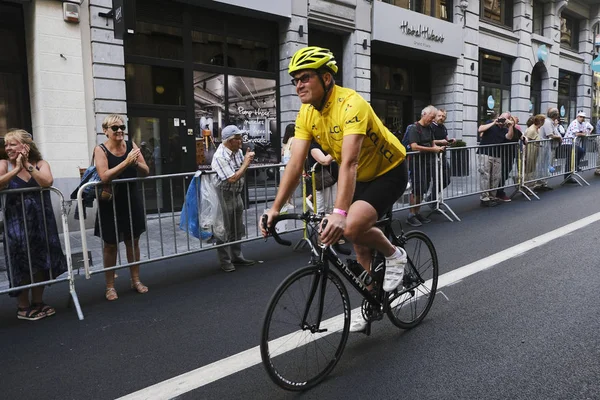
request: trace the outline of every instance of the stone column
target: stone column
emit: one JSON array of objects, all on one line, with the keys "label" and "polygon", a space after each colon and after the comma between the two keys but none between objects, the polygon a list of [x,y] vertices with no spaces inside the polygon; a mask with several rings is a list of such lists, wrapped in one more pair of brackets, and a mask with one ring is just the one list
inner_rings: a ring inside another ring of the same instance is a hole
[{"label": "stone column", "polygon": [[[301,105],[301,103],[296,94],[295,88],[290,82],[290,76],[288,73],[288,68],[289,62],[293,54],[299,49],[308,45],[308,4],[307,0],[299,0],[293,2],[292,9],[292,19],[284,23],[280,23],[280,58],[279,62],[280,78],[280,108],[279,106],[282,137],[287,125],[294,122]],[[299,36],[299,26],[303,26],[303,36]]]},{"label": "stone column", "polygon": [[64,21],[62,3],[40,0],[35,0],[25,9],[27,52],[29,63],[28,69],[33,137],[43,156],[51,166],[54,178],[54,185],[66,193],[73,189],[79,179],[78,165],[82,167],[89,165],[86,130],[86,113],[84,88],[82,45],[80,25]]},{"label": "stone column", "polygon": [[95,142],[100,143],[105,140],[101,126],[103,119],[111,113],[127,115],[123,40],[114,39],[114,32],[113,21],[98,14],[102,12],[109,12],[112,8],[112,0],[89,0],[89,8],[91,32],[92,64],[95,118],[96,122],[95,131],[98,135]]},{"label": "stone column", "polygon": [[[458,91],[455,102],[460,107],[461,103],[463,107],[463,114],[461,119],[455,119],[454,127],[457,137],[461,137],[469,145],[475,145],[477,141],[477,130],[479,122],[477,117],[478,113],[479,81],[479,3],[471,1],[464,17],[466,20],[464,24],[464,57],[459,62],[457,66],[458,85],[457,89],[460,89],[462,83],[462,97]],[[462,21],[462,14],[455,12],[455,21]],[[462,131],[459,136],[458,131]]]}]

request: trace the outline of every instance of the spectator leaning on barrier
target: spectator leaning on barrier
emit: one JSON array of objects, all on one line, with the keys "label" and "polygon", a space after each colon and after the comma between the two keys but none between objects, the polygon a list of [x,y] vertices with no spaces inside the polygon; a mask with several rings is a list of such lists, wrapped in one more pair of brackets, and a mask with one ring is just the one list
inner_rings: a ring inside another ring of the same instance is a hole
[{"label": "spectator leaning on barrier", "polygon": [[[508,146],[504,146],[501,152],[501,178],[499,186],[508,185],[508,181],[510,178],[510,174],[514,166],[517,153],[517,147],[513,144]],[[513,122],[513,129],[514,131],[512,140],[507,140],[507,142],[517,142],[524,136],[519,126],[519,121],[518,117],[511,115],[508,119]],[[498,200],[505,202],[511,201],[510,197],[507,196],[504,189],[498,189],[496,196]]]},{"label": "spectator leaning on barrier", "polygon": [[[483,147],[478,148],[478,170],[480,174],[480,187],[483,192],[480,197],[480,202],[481,206],[488,207],[496,205],[496,199],[503,201],[510,200],[502,190],[497,190],[495,198],[491,193],[491,190],[499,186],[502,174],[502,166],[501,149],[497,146],[491,146],[501,144],[512,140],[514,135],[514,123],[510,118],[510,113],[504,112],[496,119],[479,127],[478,132],[481,138],[479,145]],[[504,197],[498,199],[499,195]]]},{"label": "spectator leaning on barrier", "polygon": [[575,120],[573,120],[567,129],[562,142],[562,146],[558,149],[559,153],[565,158],[565,169],[564,178],[567,179],[566,183],[577,183],[577,181],[570,177],[572,158],[573,146],[575,146],[576,158],[575,171],[580,171],[579,166],[581,159],[585,156],[585,151],[583,147],[578,145],[576,141],[578,138],[582,138],[588,135],[592,131],[588,128],[592,125],[585,122],[586,114],[583,112],[579,112]]},{"label": "spectator leaning on barrier", "polygon": [[[247,133],[234,125],[227,125],[221,132],[222,142],[215,152],[211,165],[212,169],[216,172],[216,186],[223,212],[225,231],[225,237],[217,238],[217,244],[221,244],[239,240],[243,237],[244,231],[243,217],[244,205],[242,196],[244,192],[245,174],[254,158],[255,153],[247,149],[245,156],[241,150],[242,142],[242,134]],[[221,269],[226,272],[235,272],[235,266],[250,266],[255,264],[255,260],[248,260],[243,257],[240,243],[230,245],[217,248],[217,252]]]},{"label": "spectator leaning on barrier", "polygon": [[[55,279],[67,270],[67,264],[61,246],[49,192],[39,192],[35,191],[21,194],[5,194],[3,201],[5,220],[4,250],[10,287],[16,287],[30,284],[33,276],[33,282],[40,282]],[[4,138],[8,160],[0,160],[0,188],[4,189],[45,188],[52,186],[53,178],[49,164],[44,160],[28,132],[19,129],[9,131]],[[10,296],[16,296],[18,305],[17,318],[25,320],[38,320],[56,313],[55,309],[43,302],[44,285],[11,293]],[[31,291],[31,302],[29,295]]]},{"label": "spectator leaning on barrier", "polygon": [[437,154],[444,151],[445,147],[438,146],[437,143],[447,142],[444,140],[435,142],[431,125],[437,114],[437,110],[434,106],[430,105],[421,110],[421,119],[409,128],[406,139],[410,146],[411,151],[417,151],[418,153],[411,156],[409,164],[412,192],[410,199],[410,204],[413,205],[407,218],[407,224],[414,226],[420,226],[431,221],[419,213],[420,206],[417,206],[427,191],[430,182],[435,171]]},{"label": "spectator leaning on barrier", "polygon": [[[538,142],[533,143],[529,142],[526,147],[525,171],[525,180],[529,182],[537,178],[545,175],[548,167],[542,158],[539,157],[542,144]],[[531,123],[526,130],[525,135],[528,141],[539,141],[541,137],[541,128],[545,123],[546,116],[542,114],[538,114],[531,118]],[[533,190],[537,190],[544,185],[541,179],[526,185],[533,187]],[[543,167],[539,167],[541,164]]]},{"label": "spectator leaning on barrier", "polygon": [[[104,241],[103,254],[104,268],[116,266],[117,258],[118,243],[124,240],[128,262],[132,263],[140,260],[139,237],[145,230],[145,217],[143,208],[138,195],[137,185],[135,182],[113,185],[113,192],[112,201],[98,201],[98,212],[95,224],[94,234]],[[101,126],[108,139],[94,149],[94,158],[97,171],[103,183],[109,183],[116,179],[134,178],[138,176],[145,176],[149,175],[149,169],[139,148],[132,140],[126,141],[125,136],[126,127],[121,116],[113,114],[106,117]],[[131,288],[139,293],[147,293],[149,288],[140,282],[140,265],[134,265],[130,267],[131,283]],[[119,297],[114,286],[115,270],[105,272],[106,283],[105,298],[111,302]]]},{"label": "spectator leaning on barrier", "polygon": [[[446,109],[440,108],[437,112],[436,118],[431,125],[435,144],[445,146],[449,144],[455,140],[448,138],[448,130],[444,124],[447,116]],[[450,169],[448,160],[444,157],[442,166],[443,172],[443,180],[442,189],[447,187],[450,183]],[[435,201],[437,198],[437,190],[439,189],[439,185],[436,180],[436,176],[433,172],[432,180],[431,195],[425,201]]]}]

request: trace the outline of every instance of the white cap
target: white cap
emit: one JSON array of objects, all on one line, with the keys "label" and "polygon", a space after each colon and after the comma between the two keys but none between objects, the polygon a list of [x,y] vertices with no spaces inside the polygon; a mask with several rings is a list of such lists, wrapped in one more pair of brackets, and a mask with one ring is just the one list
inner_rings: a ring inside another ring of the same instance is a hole
[{"label": "white cap", "polygon": [[581,111],[577,114],[577,117],[581,117],[579,116],[586,118],[587,116],[585,112]]},{"label": "white cap", "polygon": [[245,130],[241,130],[235,125],[229,125],[222,129],[221,136],[222,141],[225,141],[229,139],[234,136],[239,135],[246,133],[246,131]]}]

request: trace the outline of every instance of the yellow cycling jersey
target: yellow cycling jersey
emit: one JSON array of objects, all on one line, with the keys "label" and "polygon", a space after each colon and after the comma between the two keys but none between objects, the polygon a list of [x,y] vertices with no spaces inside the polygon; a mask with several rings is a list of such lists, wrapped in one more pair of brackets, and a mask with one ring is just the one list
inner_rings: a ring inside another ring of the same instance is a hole
[{"label": "yellow cycling jersey", "polygon": [[384,174],[403,162],[406,156],[406,150],[400,142],[384,125],[374,112],[369,103],[353,90],[335,85],[328,101],[321,114],[310,104],[303,104],[296,119],[295,138],[303,140],[314,140],[341,165],[342,158],[342,140],[345,135],[365,135],[360,152],[357,173],[357,181],[366,182],[374,179]]}]

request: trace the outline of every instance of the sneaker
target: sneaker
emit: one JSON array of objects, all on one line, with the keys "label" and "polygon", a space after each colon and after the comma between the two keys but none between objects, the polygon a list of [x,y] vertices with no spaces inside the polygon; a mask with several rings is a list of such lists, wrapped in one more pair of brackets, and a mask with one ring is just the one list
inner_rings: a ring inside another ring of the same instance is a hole
[{"label": "sneaker", "polygon": [[497,196],[497,200],[503,202],[511,202],[511,199],[505,194],[501,194],[503,195]]},{"label": "sneaker", "polygon": [[382,284],[383,291],[390,292],[397,288],[402,282],[404,274],[404,269],[406,265],[407,261],[407,257],[406,252],[404,249],[397,247],[397,248],[402,254],[401,256],[390,259],[386,258],[386,266],[383,285]]},{"label": "sneaker", "polygon": [[250,260],[242,258],[234,260],[233,259],[233,264],[237,266],[251,266],[257,263],[256,262],[255,260]]},{"label": "sneaker", "polygon": [[416,214],[415,217],[423,224],[427,224],[431,222],[431,220],[430,219],[425,217],[420,214]]},{"label": "sneaker", "polygon": [[351,332],[357,333],[358,332],[363,332],[365,331],[368,324],[368,322],[363,318],[362,313],[357,316],[357,317],[353,322],[352,320],[349,330]]},{"label": "sneaker", "polygon": [[307,198],[305,198],[305,202],[308,210],[311,210],[309,211],[314,212],[314,210],[312,202]]},{"label": "sneaker", "polygon": [[492,200],[488,200],[490,199],[486,200],[481,200],[480,202],[480,206],[483,207],[493,207],[497,205],[497,202]]},{"label": "sneaker", "polygon": [[235,271],[235,267],[231,264],[224,264],[226,265],[221,265],[221,269],[225,272],[231,272]]},{"label": "sneaker", "polygon": [[414,227],[419,227],[423,225],[415,215],[411,215],[407,218],[406,222],[410,225]]}]

